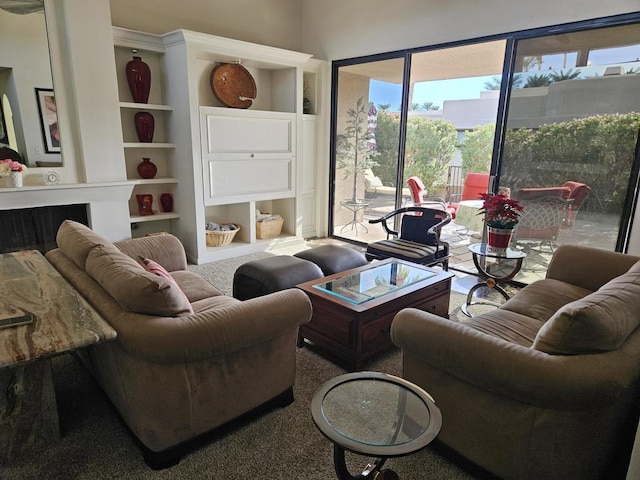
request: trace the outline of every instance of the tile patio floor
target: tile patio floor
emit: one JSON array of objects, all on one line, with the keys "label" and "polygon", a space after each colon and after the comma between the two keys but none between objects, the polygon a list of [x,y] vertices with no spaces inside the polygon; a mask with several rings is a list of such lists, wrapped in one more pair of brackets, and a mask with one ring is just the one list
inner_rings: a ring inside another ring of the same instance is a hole
[{"label": "tile patio floor", "polygon": [[[574,225],[571,229],[561,229],[556,244],[576,244],[614,250],[617,236],[618,223],[612,223],[609,216],[580,211]],[[480,233],[467,230],[464,226],[458,225],[453,221],[443,229],[441,239],[450,243],[451,254],[450,267],[457,272],[472,275],[468,282],[477,282],[477,271],[472,260],[472,255],[468,248],[469,244],[482,242]],[[393,209],[391,197],[380,196],[371,200],[371,205],[365,210],[362,223],[347,226],[341,234],[342,225],[336,225],[335,233],[345,239],[365,243],[385,238],[381,225],[369,225],[367,220],[377,218]],[[526,250],[527,256],[523,263],[522,269],[514,279],[517,284],[527,284],[544,277],[552,252],[550,248],[544,247],[540,249],[535,245],[523,245],[519,244],[517,248]],[[506,261],[505,268],[511,268],[511,261]]]}]

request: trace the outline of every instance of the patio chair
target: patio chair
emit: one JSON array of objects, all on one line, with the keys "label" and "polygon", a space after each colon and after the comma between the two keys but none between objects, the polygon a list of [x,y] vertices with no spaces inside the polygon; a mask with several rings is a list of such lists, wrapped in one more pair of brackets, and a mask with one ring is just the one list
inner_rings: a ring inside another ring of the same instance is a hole
[{"label": "patio chair", "polygon": [[448,210],[452,211],[452,217],[455,218],[456,216],[459,201],[472,200],[478,200],[481,194],[488,192],[490,174],[486,173],[470,173],[465,177],[465,181],[463,186],[462,193],[459,197],[452,195],[451,199],[456,201],[448,204],[447,206]]},{"label": "patio chair", "polygon": [[568,181],[562,186],[570,189],[568,199],[573,200],[569,206],[562,228],[572,228],[576,218],[579,208],[589,195],[591,188],[586,184],[573,181]]},{"label": "patio chair", "polygon": [[[380,218],[368,221],[372,225],[380,222],[387,235],[387,239],[370,243],[367,247],[365,254],[368,261],[379,260],[393,257],[415,263],[430,266],[440,264],[444,270],[448,270],[449,244],[440,239],[441,229],[451,221],[451,215],[443,210],[416,206],[400,208],[389,213]],[[389,226],[394,224],[397,216],[400,216],[400,227],[399,232],[394,230]]]},{"label": "patio chair", "polygon": [[447,207],[443,198],[437,197],[427,197],[427,191],[424,184],[420,178],[416,176],[412,176],[406,181],[410,190],[413,203],[414,206],[424,206],[428,208],[433,208],[448,211],[455,219],[455,211]]},{"label": "patio chair", "polygon": [[557,247],[556,241],[561,226],[565,220],[568,209],[572,202],[569,198],[569,187],[549,187],[547,188],[527,188],[519,190],[516,195],[517,200],[523,205],[524,209],[514,233],[514,241],[517,245],[527,243],[526,248],[532,249],[532,243],[539,250],[546,246],[553,252]]}]

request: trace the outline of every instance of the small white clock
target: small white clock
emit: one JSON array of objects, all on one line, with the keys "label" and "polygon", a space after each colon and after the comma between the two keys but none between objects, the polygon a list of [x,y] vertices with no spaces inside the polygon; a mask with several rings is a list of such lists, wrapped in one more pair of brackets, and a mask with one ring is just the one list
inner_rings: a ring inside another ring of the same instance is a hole
[{"label": "small white clock", "polygon": [[50,185],[58,184],[60,180],[59,174],[57,172],[53,171],[49,171],[46,175],[46,183]]}]

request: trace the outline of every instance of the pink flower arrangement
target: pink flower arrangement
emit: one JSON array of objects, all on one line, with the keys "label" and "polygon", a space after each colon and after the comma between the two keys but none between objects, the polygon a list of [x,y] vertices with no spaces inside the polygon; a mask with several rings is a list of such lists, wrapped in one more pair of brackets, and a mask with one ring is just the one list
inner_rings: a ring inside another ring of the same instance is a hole
[{"label": "pink flower arrangement", "polygon": [[0,160],[0,177],[8,176],[10,172],[25,172],[27,169],[26,165],[16,161],[12,161],[11,159]]}]

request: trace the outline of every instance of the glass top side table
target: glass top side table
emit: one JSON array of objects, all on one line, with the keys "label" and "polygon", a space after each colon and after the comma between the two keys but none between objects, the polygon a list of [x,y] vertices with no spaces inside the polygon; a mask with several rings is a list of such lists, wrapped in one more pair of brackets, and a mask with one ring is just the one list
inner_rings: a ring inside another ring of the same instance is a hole
[{"label": "glass top side table", "polygon": [[[401,378],[377,372],[357,372],[337,377],[325,383],[314,396],[311,407],[313,419],[317,427],[334,445],[334,464],[339,480],[372,478],[388,480],[398,478],[394,471],[381,469],[387,458],[411,454],[427,446],[439,433],[442,422],[441,414],[430,395],[419,387]],[[373,464],[368,464],[360,475],[353,476],[348,472],[345,461],[345,451],[378,458]]]},{"label": "glass top side table", "polygon": [[[521,269],[523,261],[526,256],[524,252],[510,248],[504,249],[493,249],[486,243],[470,244],[468,248],[473,256],[473,262],[481,277],[484,281],[475,285],[469,290],[465,304],[462,305],[461,310],[467,316],[472,317],[468,307],[474,305],[487,305],[500,306],[494,302],[484,301],[473,301],[473,296],[475,292],[481,288],[486,287],[494,289],[500,293],[506,301],[511,297],[499,283],[508,281],[514,278]],[[484,262],[485,258],[493,258],[499,261],[506,260],[510,261],[511,267],[501,273],[491,272]]]}]

